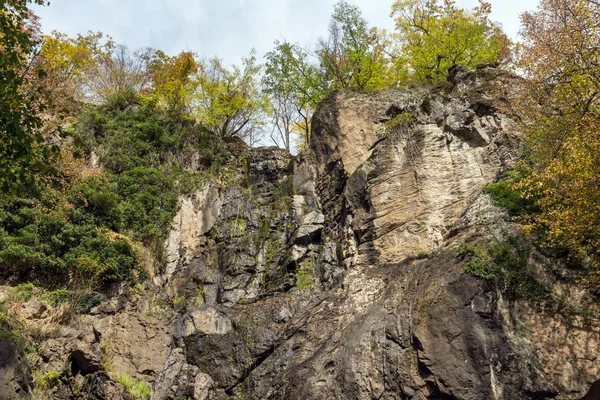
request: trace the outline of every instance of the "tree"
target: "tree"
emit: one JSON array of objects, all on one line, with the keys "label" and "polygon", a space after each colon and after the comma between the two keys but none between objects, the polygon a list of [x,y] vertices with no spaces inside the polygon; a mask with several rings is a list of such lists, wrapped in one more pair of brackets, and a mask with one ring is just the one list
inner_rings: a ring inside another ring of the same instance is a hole
[{"label": "tree", "polygon": [[154,55],[149,67],[152,77],[153,94],[167,109],[174,110],[183,110],[190,105],[194,87],[192,79],[193,75],[198,71],[198,66],[195,60],[193,52],[181,52],[178,56],[172,57],[168,56],[163,52],[159,50]]},{"label": "tree", "polygon": [[[292,44],[286,41],[280,42],[276,40],[274,49],[266,54],[265,73],[262,81],[263,89],[269,96],[272,108],[273,124],[285,146],[289,150],[292,142],[291,137],[292,133],[296,132],[300,134],[299,142],[300,147],[308,142],[310,134],[310,120],[313,112],[317,105],[327,93],[327,88],[324,84],[318,70],[308,62],[308,54],[297,44]],[[277,143],[280,139],[274,139]]]},{"label": "tree", "polygon": [[597,269],[600,264],[600,167],[600,23],[600,2],[592,0],[541,0],[538,11],[522,14],[522,36],[524,41],[519,54],[518,65],[525,76],[513,108],[522,116],[522,129],[527,135],[528,163],[531,175],[520,182],[519,186],[526,196],[536,199],[541,213],[532,215],[532,225],[528,228],[541,228],[545,233],[551,245],[567,247],[580,259],[590,261]]},{"label": "tree", "polygon": [[[112,47],[112,42],[109,37],[104,43],[104,35],[99,32],[90,32],[86,35],[78,35],[73,39],[64,34],[54,31],[49,35],[41,37],[43,42],[39,53],[33,58],[31,72],[27,78],[41,87],[44,98],[51,103],[52,107],[46,110],[43,115],[45,132],[51,132],[59,129],[66,119],[71,118],[77,113],[80,101],[86,98],[86,84],[90,73],[97,65],[97,60],[108,53]],[[42,79],[38,79],[40,70],[44,71]]]},{"label": "tree", "polygon": [[[48,107],[41,96],[42,88],[34,82],[28,82],[26,78],[30,62],[38,50],[40,44],[27,24],[32,14],[28,8],[26,0],[7,0],[0,7],[0,171],[0,185],[3,193],[15,192],[31,186],[36,180],[35,173],[47,168],[46,160],[58,149],[47,146],[41,131],[42,121],[39,114]],[[40,69],[36,72],[41,80],[44,76],[44,71]],[[36,0],[36,4],[44,4],[43,0]]]},{"label": "tree", "polygon": [[273,129],[270,135],[271,140],[278,146],[283,146],[286,150],[290,151],[292,146],[293,133],[301,128],[303,120],[302,114],[298,113],[298,104],[297,99],[293,97],[293,93],[288,91],[286,92],[275,93],[269,97],[271,107],[270,112],[272,117]]},{"label": "tree", "polygon": [[386,85],[385,79],[388,61],[385,51],[385,41],[381,33],[374,29],[369,28],[366,20],[362,17],[360,9],[356,6],[350,5],[346,0],[340,0],[334,7],[334,11],[331,18],[328,38],[319,40],[317,51],[317,55],[326,80],[330,88],[380,89]]},{"label": "tree", "polygon": [[211,131],[223,139],[227,139],[236,136],[241,138],[251,145],[258,141],[267,108],[267,102],[265,97],[261,92],[259,84],[259,76],[261,68],[256,62],[254,49],[247,58],[243,58],[241,67],[234,65],[231,70],[226,68],[218,58],[213,58],[199,63],[196,81],[197,88],[195,93],[193,105],[198,120]]},{"label": "tree", "polygon": [[106,101],[113,96],[120,95],[130,91],[139,93],[150,87],[151,76],[148,68],[155,50],[148,48],[138,50],[132,53],[125,45],[117,45],[108,52],[101,53],[89,74],[87,80],[87,94],[90,101],[97,103],[101,103]]},{"label": "tree", "polygon": [[396,19],[396,32],[397,46],[395,58],[395,73],[399,82],[415,82],[420,83],[441,81],[446,79],[448,69],[453,66],[459,64],[472,68],[484,62],[493,62],[506,60],[509,56],[509,41],[499,26],[488,19],[492,8],[489,3],[479,0],[479,6],[469,11],[457,7],[453,0],[398,0],[393,3],[391,16]]}]

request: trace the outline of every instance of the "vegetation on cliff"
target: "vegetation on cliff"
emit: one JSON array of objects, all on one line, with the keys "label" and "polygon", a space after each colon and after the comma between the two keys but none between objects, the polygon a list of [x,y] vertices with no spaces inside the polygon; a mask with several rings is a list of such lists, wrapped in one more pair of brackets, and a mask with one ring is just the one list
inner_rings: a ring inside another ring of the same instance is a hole
[{"label": "vegetation on cliff", "polygon": [[139,260],[139,248],[149,248],[157,261],[162,262],[162,246],[176,209],[178,194],[192,191],[205,174],[218,171],[228,162],[227,142],[238,136],[253,145],[264,133],[266,124],[273,128],[270,139],[290,149],[296,136],[301,148],[310,140],[311,117],[319,102],[333,89],[369,90],[446,80],[450,68],[460,63],[472,68],[483,62],[497,62],[521,77],[511,90],[509,111],[518,118],[525,135],[526,150],[518,174],[488,189],[516,214],[522,215],[526,232],[534,232],[549,246],[565,249],[592,273],[581,278],[584,283],[596,282],[600,252],[598,166],[599,90],[597,3],[589,0],[541,1],[539,11],[523,15],[522,43],[514,48],[499,26],[489,19],[491,6],[483,0],[472,10],[461,9],[451,1],[396,0],[391,7],[397,30],[391,34],[368,25],[359,8],[342,0],[334,7],[327,36],[319,39],[314,52],[283,40],[277,42],[262,66],[253,51],[237,66],[227,67],[217,58],[205,59],[190,51],[171,56],[159,50],[130,51],[99,32],[71,38],[57,32],[44,36],[24,0],[12,0],[2,5],[1,65],[2,99],[1,185],[0,262],[3,276],[57,283],[83,276],[104,283],[128,279]]},{"label": "vegetation on cliff", "polygon": [[524,14],[522,34],[524,41],[520,51],[519,64],[525,78],[514,106],[516,112],[522,115],[528,153],[525,157],[528,175],[514,186],[524,198],[534,198],[539,212],[530,214],[529,227],[540,231],[550,246],[568,248],[574,257],[590,267],[593,273],[584,279],[597,286],[600,282],[600,170],[600,30],[598,23],[600,5],[594,1],[567,1],[543,0],[538,11]]},{"label": "vegetation on cliff", "polygon": [[[337,386],[344,395],[366,388],[376,397],[422,390],[435,397],[456,396],[447,390],[495,390],[498,381],[518,392],[553,394],[535,380],[542,368],[526,371],[516,362],[538,360],[537,350],[556,339],[538,326],[539,343],[510,343],[534,332],[514,307],[529,306],[540,319],[567,322],[566,335],[579,338],[597,318],[595,298],[581,288],[597,293],[600,283],[600,130],[599,5],[591,0],[542,0],[538,11],[523,15],[522,43],[514,46],[490,16],[491,6],[482,0],[471,10],[459,8],[452,0],[396,0],[391,7],[397,30],[390,33],[369,26],[358,7],[342,0],[335,5],[327,33],[310,49],[281,39],[261,62],[253,50],[237,65],[227,66],[217,57],[205,58],[189,50],[172,56],[155,49],[129,50],[98,31],[72,37],[56,32],[44,36],[26,0],[9,0],[0,7],[0,278],[8,287],[0,286],[0,339],[18,344],[36,363],[37,393],[65,391],[64,399],[82,395],[84,385],[119,386],[133,398],[149,398],[152,389],[198,395],[196,386],[242,397],[254,386],[258,393],[298,393]],[[519,164],[485,190],[532,238],[516,234],[487,196],[474,197],[514,160],[516,148],[524,149]],[[245,148],[269,139],[286,149],[310,147],[295,162],[286,150]],[[316,387],[306,376],[344,376]],[[589,348],[581,348],[572,359],[593,363]],[[153,343],[135,360],[131,343]],[[293,389],[299,365],[307,388]],[[133,360],[132,375],[121,373],[120,362]],[[523,133],[523,143],[512,144],[512,126]],[[568,298],[573,286],[578,293],[574,306]],[[510,86],[492,88],[491,82],[509,82]],[[592,366],[578,364],[571,376]],[[380,377],[381,359],[390,367]],[[580,389],[591,377],[572,383]],[[369,91],[402,87],[410,90]],[[503,311],[516,311],[503,321]],[[459,376],[455,383],[443,376]]]}]

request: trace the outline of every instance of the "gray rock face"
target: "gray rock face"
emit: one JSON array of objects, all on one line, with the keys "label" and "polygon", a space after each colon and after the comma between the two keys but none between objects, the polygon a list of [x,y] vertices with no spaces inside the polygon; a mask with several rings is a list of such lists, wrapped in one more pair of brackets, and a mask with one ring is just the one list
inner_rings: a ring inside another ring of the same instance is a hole
[{"label": "gray rock face", "polygon": [[201,400],[206,400],[214,398],[214,382],[210,376],[201,372],[198,367],[187,364],[183,349],[177,348],[172,353],[166,363],[164,369],[155,386],[152,395],[152,400],[178,399],[183,398],[191,398]]},{"label": "gray rock face", "polygon": [[[260,332],[270,322],[255,320],[257,336],[243,346],[238,335],[187,338],[186,348],[194,354],[198,349],[211,348],[187,360],[213,376],[216,386],[232,397],[259,399],[301,398],[322,399],[496,399],[581,398],[600,372],[594,362],[599,355],[598,332],[577,325],[552,334],[545,327],[560,325],[560,317],[541,313],[533,305],[521,302],[507,302],[485,283],[463,274],[463,265],[451,256],[457,243],[475,234],[500,238],[511,225],[480,191],[511,165],[517,151],[513,123],[491,107],[484,87],[501,76],[492,67],[475,71],[455,70],[451,89],[431,89],[391,90],[370,94],[335,92],[321,105],[313,120],[313,137],[310,148],[296,159],[293,179],[295,196],[292,204],[296,223],[290,260],[302,261],[314,242],[327,242],[316,251],[329,261],[330,285],[303,293],[299,278],[289,293],[299,302],[278,328]],[[571,351],[578,356],[555,355],[559,336],[563,338],[558,354]],[[246,369],[231,367],[247,356]],[[398,115],[410,115],[410,123],[402,123]],[[566,377],[556,373],[559,359]],[[209,358],[210,368],[202,365]],[[579,343],[592,344],[584,349]]]},{"label": "gray rock face", "polygon": [[[506,300],[493,286],[464,274],[464,263],[452,256],[458,246],[479,237],[502,239],[515,227],[481,190],[514,163],[519,141],[511,120],[493,109],[490,87],[504,77],[498,70],[487,65],[474,71],[455,68],[447,85],[431,88],[393,89],[375,93],[333,92],[314,114],[311,146],[294,159],[287,152],[274,148],[237,149],[226,173],[210,181],[190,196],[179,198],[180,208],[166,242],[166,268],[150,272],[152,280],[137,288],[118,287],[112,297],[87,315],[52,333],[40,346],[36,367],[63,371],[69,363],[79,369],[82,385],[98,398],[119,399],[125,395],[115,376],[128,375],[152,386],[152,399],[420,399],[568,399],[593,398],[592,383],[600,378],[600,328],[592,323],[563,318],[526,301]],[[53,312],[32,301],[18,310],[29,324],[42,324]],[[565,299],[581,297],[576,288],[555,285]],[[27,378],[21,388],[27,391]]]},{"label": "gray rock face", "polygon": [[[518,136],[511,121],[491,107],[490,84],[503,76],[490,66],[474,70],[454,69],[449,87],[391,90],[375,93],[333,92],[314,114],[311,147],[296,158],[292,177],[284,157],[269,149],[254,150],[247,156],[248,180],[256,197],[239,192],[240,183],[222,189],[223,205],[214,228],[221,239],[218,255],[206,256],[206,249],[213,249],[210,237],[195,255],[204,261],[181,266],[172,276],[191,270],[207,284],[218,286],[217,293],[206,299],[208,306],[189,311],[174,324],[175,346],[168,365],[155,385],[169,399],[200,392],[208,398],[286,399],[504,399],[581,398],[600,374],[598,330],[575,324],[567,328],[559,316],[549,315],[524,301],[508,302],[486,283],[463,274],[463,264],[452,256],[457,245],[475,235],[500,239],[513,227],[481,191],[514,162]],[[294,188],[284,208],[272,207],[282,202],[273,195],[273,187],[280,187],[284,177]]]},{"label": "gray rock face", "polygon": [[13,400],[30,399],[31,397],[33,382],[30,369],[26,362],[25,355],[22,350],[20,350],[15,342],[7,338],[0,339],[0,400]]}]

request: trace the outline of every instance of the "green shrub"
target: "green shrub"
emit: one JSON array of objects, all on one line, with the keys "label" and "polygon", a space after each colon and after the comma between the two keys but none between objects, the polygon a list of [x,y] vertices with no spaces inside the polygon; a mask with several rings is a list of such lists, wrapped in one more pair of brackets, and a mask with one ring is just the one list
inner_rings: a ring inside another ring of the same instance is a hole
[{"label": "green shrub", "polygon": [[26,338],[23,334],[21,327],[21,322],[17,319],[9,314],[4,306],[0,303],[0,340],[9,340],[13,342],[17,345],[19,349],[24,350],[28,349],[28,342]]},{"label": "green shrub", "polygon": [[71,303],[75,313],[80,314],[88,314],[92,308],[98,305],[106,299],[105,295],[101,293],[87,290],[73,291],[62,289],[51,291],[43,294],[42,298],[50,303],[51,305],[56,306],[67,303]]},{"label": "green shrub", "polygon": [[[177,210],[178,194],[193,192],[211,171],[218,171],[229,159],[226,145],[192,119],[175,112],[167,113],[157,108],[155,102],[143,99],[134,93],[127,92],[110,99],[106,104],[88,109],[71,129],[77,151],[89,155],[93,152],[98,156],[104,170],[57,187],[49,183],[49,190],[36,199],[19,198],[0,196],[0,275],[13,276],[56,287],[75,277],[102,284],[129,279],[136,262],[136,255],[129,238],[144,243],[160,262],[164,254],[163,243]],[[187,172],[177,161],[192,152],[200,154],[202,173]],[[70,178],[58,177],[57,181]]]},{"label": "green shrub", "polygon": [[522,179],[524,172],[522,172],[520,168],[515,168],[495,184],[491,184],[485,187],[484,191],[489,194],[496,204],[505,209],[506,209],[511,216],[522,216],[536,211],[535,199],[531,198],[527,198],[521,193],[517,187],[517,183]]},{"label": "green shrub", "polygon": [[85,291],[77,299],[75,306],[76,313],[81,314],[86,314],[90,312],[92,308],[98,305],[105,300],[106,300],[106,296],[100,293],[93,291],[89,292]]},{"label": "green shrub", "polygon": [[[123,238],[110,238],[106,235],[111,232],[98,228],[103,224],[93,224],[98,221],[92,217],[81,217],[79,221],[70,221],[67,215],[62,215],[58,210],[44,211],[41,205],[16,200],[13,204],[6,206],[4,210],[2,237],[3,246],[0,252],[0,269],[5,274],[14,274],[39,281],[51,280],[56,283],[68,277],[69,273],[77,272],[83,274],[85,278],[99,278],[100,282],[108,282],[127,279],[130,271],[136,264],[134,250],[129,242]],[[16,204],[24,206],[17,208]]]},{"label": "green shrub", "polygon": [[401,129],[404,129],[412,125],[414,121],[414,117],[410,111],[404,111],[396,110],[399,111],[383,124],[383,131],[384,135],[389,135]]},{"label": "green shrub", "polygon": [[43,298],[48,301],[51,305],[56,306],[73,301],[73,296],[74,298],[73,292],[65,289],[60,289],[48,292],[43,295]]},{"label": "green shrub", "polygon": [[32,283],[24,283],[18,285],[10,290],[7,298],[8,302],[24,302],[28,301],[32,298],[35,287]]},{"label": "green shrub", "polygon": [[165,112],[157,108],[155,102],[146,100],[129,93],[118,96],[81,117],[74,134],[78,139],[85,153],[101,153],[100,162],[107,169],[106,180],[90,179],[74,188],[72,198],[85,200],[79,202],[93,217],[95,223],[105,226],[152,246],[161,246],[177,209],[177,198],[179,193],[191,193],[206,178],[201,174],[194,174],[184,170],[178,163],[175,155],[193,152],[200,154],[200,165],[211,171],[217,171],[228,161],[228,153],[222,141],[217,138],[190,118],[176,112]]},{"label": "green shrub", "polygon": [[485,246],[481,243],[466,245],[458,249],[453,256],[457,258],[466,260],[465,267],[465,272],[472,276],[484,279],[495,285],[503,294],[512,299],[521,298],[526,298],[531,300],[546,301],[551,299],[551,288],[546,284],[539,282],[536,276],[534,268],[529,262],[530,248],[517,237],[511,236],[506,241]]}]

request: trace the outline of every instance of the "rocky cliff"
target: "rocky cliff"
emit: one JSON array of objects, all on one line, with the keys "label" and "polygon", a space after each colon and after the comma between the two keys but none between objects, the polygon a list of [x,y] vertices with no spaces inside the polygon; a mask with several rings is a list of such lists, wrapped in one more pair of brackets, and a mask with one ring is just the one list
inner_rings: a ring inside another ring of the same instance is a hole
[{"label": "rocky cliff", "polygon": [[[138,396],[124,376],[151,386],[153,399],[581,399],[600,376],[600,330],[595,321],[576,314],[566,316],[527,297],[509,296],[498,285],[465,273],[465,259],[456,256],[466,244],[500,242],[518,233],[507,215],[482,191],[513,164],[518,153],[519,136],[510,118],[496,110],[493,86],[505,76],[491,65],[474,70],[454,69],[447,84],[369,93],[338,91],[328,96],[314,115],[311,146],[295,158],[278,148],[236,148],[229,173],[206,183],[191,196],[179,198],[179,210],[166,243],[166,267],[148,271],[144,284],[116,286],[105,301],[86,314],[62,323],[50,306],[32,300],[21,303],[16,311],[27,326],[37,328],[40,344],[32,366],[35,370],[68,372],[71,386],[48,389],[49,398],[90,398],[115,399]],[[550,271],[563,268],[534,249],[529,255],[534,275],[573,308],[589,306],[582,291],[558,280]],[[7,382],[25,392],[10,376]]]}]

